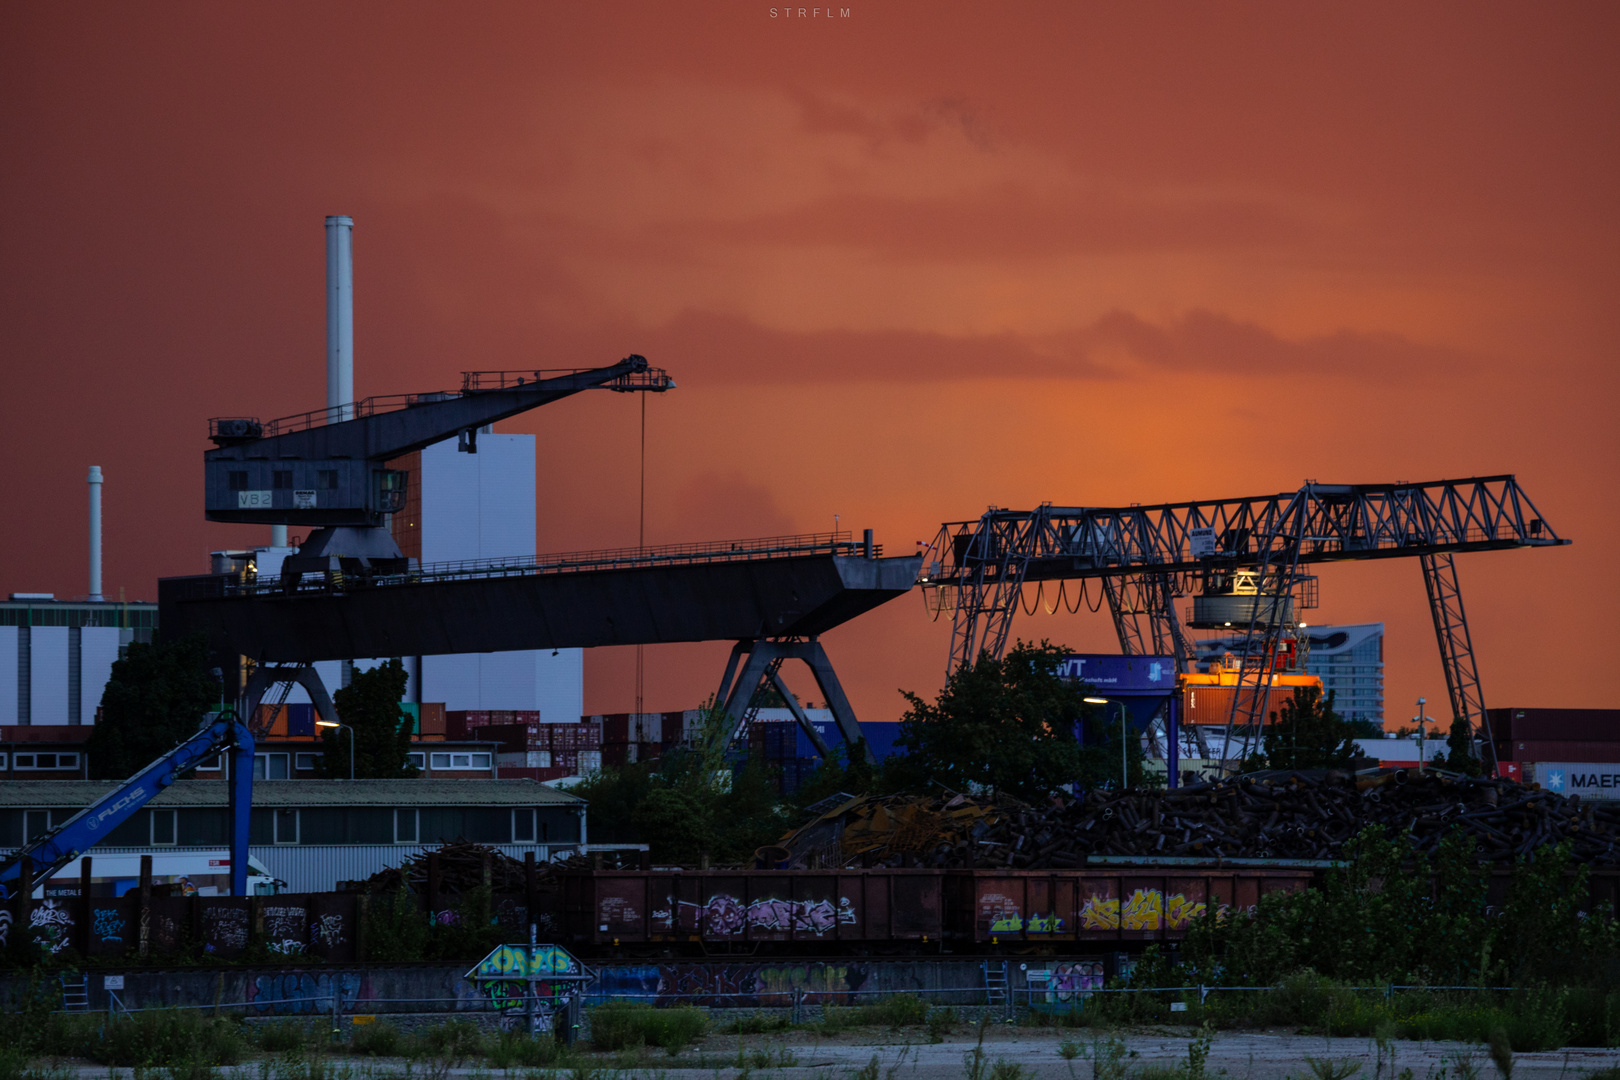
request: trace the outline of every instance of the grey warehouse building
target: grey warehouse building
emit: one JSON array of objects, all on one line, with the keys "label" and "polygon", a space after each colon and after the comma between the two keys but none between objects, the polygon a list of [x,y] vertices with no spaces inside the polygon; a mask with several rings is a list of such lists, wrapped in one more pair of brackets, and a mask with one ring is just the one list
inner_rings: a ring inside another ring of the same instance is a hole
[{"label": "grey warehouse building", "polygon": [[[340,881],[363,880],[421,850],[459,839],[486,844],[520,860],[531,850],[542,862],[585,850],[587,805],[582,799],[531,780],[390,780],[288,780],[254,785],[249,856],[293,892],[328,891]],[[185,780],[170,786],[89,852],[89,856],[172,855],[229,849],[229,786],[223,781]],[[0,850],[10,851],[65,820],[119,785],[111,781],[17,781],[0,785]]]}]

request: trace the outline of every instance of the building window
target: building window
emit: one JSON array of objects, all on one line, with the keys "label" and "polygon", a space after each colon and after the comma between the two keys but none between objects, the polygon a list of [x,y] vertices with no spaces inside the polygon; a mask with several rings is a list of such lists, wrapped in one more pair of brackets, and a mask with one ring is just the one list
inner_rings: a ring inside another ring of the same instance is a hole
[{"label": "building window", "polygon": [[16,753],[14,757],[14,769],[19,770],[52,770],[78,768],[79,758],[78,753]]},{"label": "building window", "polygon": [[297,753],[294,757],[294,768],[299,771],[311,771],[317,769],[325,755],[321,753]]},{"label": "building window", "polygon": [[288,778],[288,755],[284,753],[267,753],[254,755],[254,771],[253,775],[255,780],[275,780]]},{"label": "building window", "polygon": [[276,490],[291,490],[293,486],[292,475],[291,471],[281,470],[277,470],[272,472],[272,487]]},{"label": "building window", "polygon": [[401,808],[395,810],[395,843],[416,843],[418,836],[418,811],[414,808]]},{"label": "building window", "polygon": [[173,810],[155,809],[150,812],[151,820],[151,843],[155,846],[177,844],[177,811]]},{"label": "building window", "polygon": [[274,816],[274,844],[297,844],[299,840],[299,817],[297,809],[276,809]]},{"label": "building window", "polygon": [[419,752],[412,752],[407,755],[409,764],[419,769],[426,769],[426,757],[425,753]]},{"label": "building window", "polygon": [[319,470],[317,474],[318,478],[317,487],[321,489],[332,490],[336,490],[338,486],[338,475],[336,470]]},{"label": "building window", "polygon": [[247,472],[244,470],[233,470],[228,472],[228,478],[229,490],[234,491],[244,491],[248,490],[248,485]]},{"label": "building window", "polygon": [[25,812],[25,842],[30,842],[49,833],[50,829],[50,812],[46,810],[30,810]]},{"label": "building window", "polygon": [[224,767],[224,754],[220,754],[212,758],[199,763],[196,767],[196,771],[221,771]]},{"label": "building window", "polygon": [[0,753],[0,771],[4,771],[8,766],[8,757],[5,753]]},{"label": "building window", "polygon": [[533,843],[535,838],[535,811],[531,808],[521,808],[512,810],[512,842],[517,843]]},{"label": "building window", "polygon": [[430,755],[431,768],[435,770],[488,770],[491,766],[491,755],[487,753],[465,753],[435,752]]}]

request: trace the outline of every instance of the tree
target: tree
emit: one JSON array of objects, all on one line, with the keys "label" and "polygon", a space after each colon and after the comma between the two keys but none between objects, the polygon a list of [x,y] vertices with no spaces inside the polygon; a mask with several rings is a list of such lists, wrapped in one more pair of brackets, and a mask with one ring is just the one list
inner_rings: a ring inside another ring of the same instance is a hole
[{"label": "tree", "polygon": [[885,785],[920,790],[935,783],[959,792],[974,786],[1001,791],[1032,802],[1040,801],[1062,786],[1083,779],[1089,762],[1102,754],[1085,752],[1076,735],[1084,713],[1080,691],[1057,674],[1067,650],[1043,640],[1039,645],[1020,642],[1000,660],[983,651],[975,663],[955,670],[933,704],[902,690],[910,706],[903,719],[898,744],[905,752],[886,764]]},{"label": "tree", "polygon": [[213,672],[204,636],[198,634],[172,641],[129,644],[126,656],[114,663],[101,700],[101,715],[86,745],[92,778],[125,780],[197,732],[206,713],[220,708],[221,684]]},{"label": "tree", "polygon": [[356,671],[349,685],[334,693],[334,702],[340,721],[350,729],[321,728],[325,752],[318,771],[327,779],[347,779],[350,775],[351,737],[354,778],[412,778],[420,771],[408,760],[412,731],[412,718],[400,706],[409,678],[398,657],[368,670]]},{"label": "tree", "polygon": [[1334,711],[1332,693],[1324,700],[1316,687],[1295,687],[1291,699],[1283,702],[1279,712],[1270,713],[1271,722],[1265,729],[1260,754],[1266,767],[1277,769],[1353,768],[1361,752],[1354,740],[1356,733],[1354,725],[1344,720]]},{"label": "tree", "polygon": [[1473,732],[1470,724],[1461,717],[1454,717],[1447,740],[1448,750],[1445,766],[1448,770],[1461,773],[1471,777],[1477,777],[1483,775],[1483,767],[1481,761],[1474,753]]}]

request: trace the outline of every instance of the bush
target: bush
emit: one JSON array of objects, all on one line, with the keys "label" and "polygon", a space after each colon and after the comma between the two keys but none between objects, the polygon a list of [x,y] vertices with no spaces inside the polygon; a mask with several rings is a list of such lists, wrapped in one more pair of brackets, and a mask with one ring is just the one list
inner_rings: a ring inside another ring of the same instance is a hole
[{"label": "bush", "polygon": [[400,1031],[392,1024],[387,1022],[375,1022],[368,1024],[351,1026],[350,1048],[353,1053],[373,1057],[391,1057],[400,1055],[403,1041]]},{"label": "bush", "polygon": [[278,1020],[257,1025],[253,1030],[254,1040],[262,1051],[278,1053],[300,1050],[315,1037],[306,1021]]},{"label": "bush", "polygon": [[502,1031],[487,1052],[488,1063],[495,1068],[506,1070],[517,1068],[531,1069],[558,1066],[564,1055],[564,1048],[549,1037],[532,1038],[525,1032]]},{"label": "bush", "polygon": [[591,1041],[594,1049],[612,1051],[650,1045],[663,1048],[672,1056],[707,1033],[708,1019],[700,1009],[688,1006],[659,1009],[651,1006],[629,1002],[609,1002],[590,1010]]},{"label": "bush", "polygon": [[482,1055],[485,1051],[485,1037],[476,1024],[468,1020],[451,1020],[430,1027],[421,1033],[420,1042],[431,1054],[455,1065],[459,1064],[471,1056]]},{"label": "bush", "polygon": [[914,994],[897,994],[881,999],[875,1003],[864,1007],[863,1011],[868,1015],[870,1023],[886,1025],[892,1030],[898,1031],[901,1027],[922,1025],[927,1021],[929,1006]]},{"label": "bush", "polygon": [[231,1020],[200,1016],[196,1011],[163,1009],[143,1012],[108,1023],[104,1038],[90,1042],[88,1056],[99,1063],[117,1067],[153,1067],[185,1062],[205,1067],[238,1064],[244,1057],[246,1041],[238,1024]]}]

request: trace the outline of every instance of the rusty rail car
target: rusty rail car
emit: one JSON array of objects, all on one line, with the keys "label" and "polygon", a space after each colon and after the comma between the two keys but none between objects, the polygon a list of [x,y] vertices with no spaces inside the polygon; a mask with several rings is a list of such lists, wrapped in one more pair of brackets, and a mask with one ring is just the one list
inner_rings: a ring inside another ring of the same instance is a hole
[{"label": "rusty rail car", "polygon": [[558,913],[562,940],[587,951],[650,947],[708,952],[928,951],[944,948],[992,951],[1062,943],[1073,949],[1178,940],[1212,902],[1218,909],[1251,908],[1267,893],[1310,886],[1312,869],[1108,867],[1050,871],[889,869],[806,871],[577,871],[563,874]]}]

